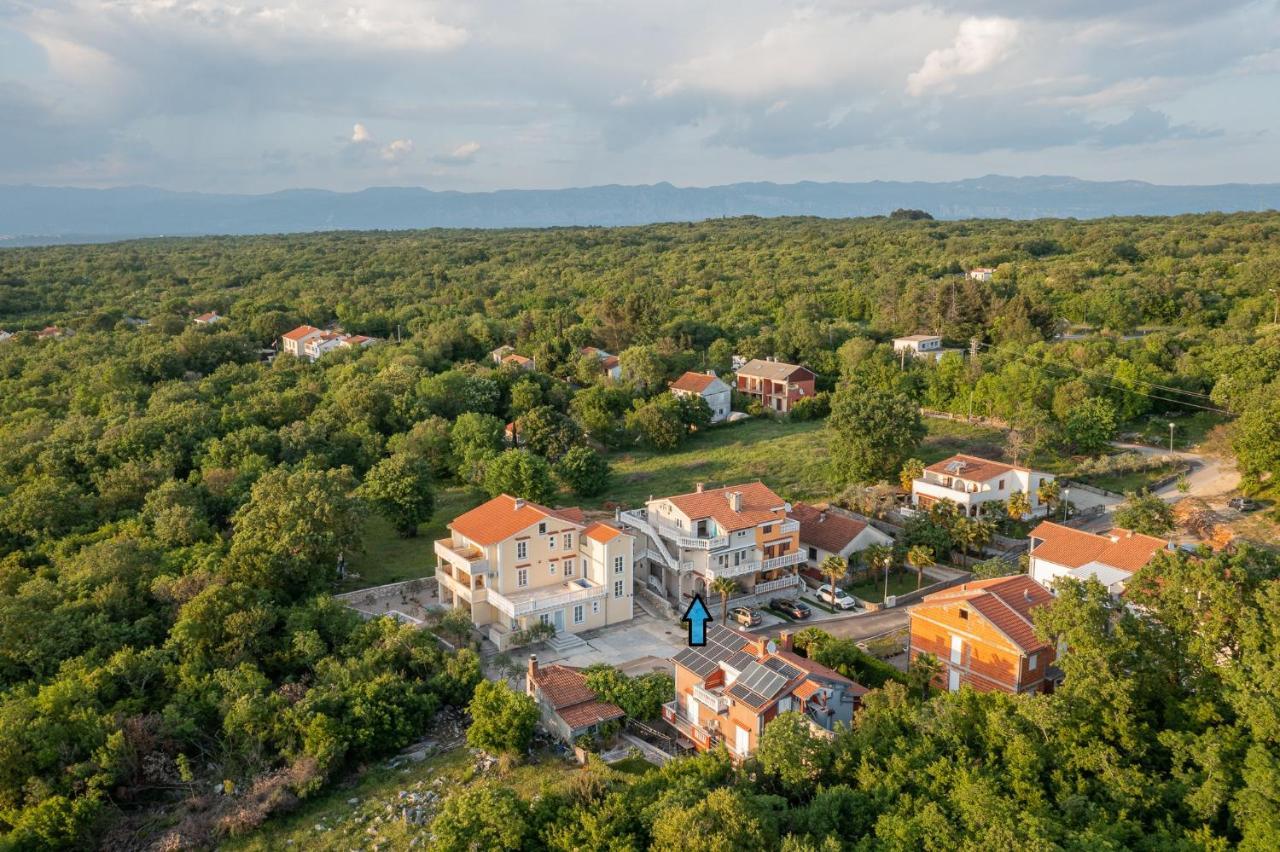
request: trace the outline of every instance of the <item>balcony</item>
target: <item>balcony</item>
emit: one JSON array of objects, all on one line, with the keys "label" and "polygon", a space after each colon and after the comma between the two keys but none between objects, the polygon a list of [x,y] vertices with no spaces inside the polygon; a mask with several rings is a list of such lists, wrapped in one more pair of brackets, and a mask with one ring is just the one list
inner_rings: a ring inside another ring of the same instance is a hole
[{"label": "balcony", "polygon": [[529,590],[524,590],[506,595],[490,590],[488,597],[489,603],[510,618],[517,618],[589,600],[604,598],[608,592],[605,586],[593,585],[586,579],[581,578],[562,583]]},{"label": "balcony", "polygon": [[482,550],[478,548],[468,545],[455,546],[451,538],[446,538],[434,541],[434,551],[439,559],[453,566],[470,575],[488,573],[489,565]]},{"label": "balcony", "polygon": [[797,551],[772,558],[763,560],[760,564],[760,570],[768,571],[800,564],[806,561],[805,553]]},{"label": "balcony", "polygon": [[780,532],[785,533],[794,533],[799,531],[800,525],[798,521],[792,520],[787,520],[780,525]]},{"label": "balcony", "polygon": [[708,730],[700,725],[693,723],[684,713],[679,701],[674,701],[663,705],[662,712],[663,719],[671,725],[682,735],[691,740],[700,748],[709,749],[722,739],[719,731]]},{"label": "balcony", "polygon": [[478,603],[485,602],[488,597],[488,589],[482,584],[473,588],[466,574],[459,572],[455,573],[444,569],[452,566],[443,565],[441,571],[437,573],[437,581],[444,588],[452,592],[463,600],[469,603]]},{"label": "balcony", "polygon": [[729,536],[699,537],[675,536],[676,543],[683,549],[698,550],[716,550],[729,546]]},{"label": "balcony", "polygon": [[714,691],[696,683],[692,689],[692,693],[696,700],[718,714],[724,714],[728,712],[729,706],[729,700],[720,692]]},{"label": "balcony", "polygon": [[784,577],[774,580],[757,583],[754,588],[754,593],[759,594],[768,593],[793,587],[800,586],[801,582],[799,575],[791,574]]}]

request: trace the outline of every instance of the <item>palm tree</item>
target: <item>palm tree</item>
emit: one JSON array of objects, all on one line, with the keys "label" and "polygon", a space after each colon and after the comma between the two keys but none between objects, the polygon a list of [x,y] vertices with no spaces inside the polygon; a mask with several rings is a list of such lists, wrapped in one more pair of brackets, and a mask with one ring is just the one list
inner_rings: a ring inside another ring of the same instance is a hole
[{"label": "palm tree", "polygon": [[820,572],[826,577],[834,590],[840,579],[844,577],[848,569],[848,563],[842,558],[836,555],[832,555],[827,557],[821,564],[819,568]]},{"label": "palm tree", "polygon": [[1010,518],[1014,520],[1020,520],[1030,513],[1031,509],[1029,496],[1025,492],[1017,491],[1011,494],[1007,502],[1007,511]]},{"label": "palm tree", "polygon": [[920,545],[910,547],[906,555],[906,563],[917,570],[917,591],[922,587],[923,568],[934,564],[933,554],[931,549]]},{"label": "palm tree", "polygon": [[921,653],[911,660],[908,676],[911,685],[916,686],[921,690],[921,700],[928,699],[929,684],[943,667],[937,657],[929,653]]},{"label": "palm tree", "polygon": [[962,517],[957,519],[952,530],[952,536],[955,542],[960,545],[962,554],[967,562],[970,552],[976,541],[976,519],[971,519],[967,517]]},{"label": "palm tree", "polygon": [[721,600],[721,619],[722,623],[727,622],[728,602],[729,596],[738,591],[738,585],[737,581],[729,577],[716,577],[709,586],[709,591],[719,595]]},{"label": "palm tree", "polygon": [[899,475],[899,483],[904,491],[911,492],[914,481],[923,477],[924,463],[918,459],[912,458],[905,461]]},{"label": "palm tree", "polygon": [[1037,497],[1040,502],[1046,506],[1050,514],[1051,514],[1060,501],[1061,495],[1061,487],[1057,480],[1042,480],[1037,489]]},{"label": "palm tree", "polygon": [[971,534],[973,537],[973,544],[980,557],[983,548],[990,544],[996,532],[996,524],[988,518],[982,517],[973,519],[971,527]]},{"label": "palm tree", "polygon": [[867,581],[871,580],[873,571],[892,561],[892,549],[889,545],[874,544],[867,547],[863,552],[864,560],[867,570]]}]

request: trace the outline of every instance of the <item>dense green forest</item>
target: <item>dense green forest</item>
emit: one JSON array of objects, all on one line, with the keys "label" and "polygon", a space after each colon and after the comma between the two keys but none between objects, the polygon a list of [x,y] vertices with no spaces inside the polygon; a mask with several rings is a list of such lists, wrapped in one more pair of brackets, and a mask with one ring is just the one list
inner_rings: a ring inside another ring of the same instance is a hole
[{"label": "dense green forest", "polygon": [[[895,477],[919,439],[917,407],[986,415],[1009,424],[1020,450],[1088,456],[1149,417],[1211,416],[1227,425],[1249,491],[1273,495],[1280,466],[1279,214],[1084,221],[733,220],[629,229],[361,234],[174,240],[0,251],[0,330],[20,333],[0,343],[0,848],[131,847],[162,830],[148,815],[224,782],[227,792],[257,791],[259,808],[177,828],[190,846],[250,828],[287,799],[310,796],[339,774],[408,743],[443,705],[465,705],[481,674],[475,654],[440,652],[429,635],[383,621],[361,622],[329,598],[341,558],[357,547],[359,519],[373,508],[406,536],[432,515],[437,489],[458,482],[546,501],[607,494],[611,453],[639,442],[662,452],[706,425],[707,412],[661,392],[684,369],[728,370],[731,354],[801,361],[818,372],[821,395],[794,416],[830,419],[833,487]],[[680,764],[628,792],[584,791],[583,803],[536,815],[518,841],[568,849],[676,844],[688,826],[727,821],[739,807],[759,808],[759,844],[875,841],[902,848],[984,845],[1029,837],[1041,845],[1211,847],[1244,839],[1259,848],[1277,835],[1276,562],[1247,549],[1229,562],[1185,560],[1152,620],[1132,619],[1088,597],[1056,622],[1081,652],[1062,695],[1040,700],[961,695],[927,702],[887,689],[853,731],[820,750],[805,778],[791,780],[776,763],[741,776],[710,757]],[[261,353],[296,324],[336,324],[386,342],[305,362]],[[937,363],[897,359],[887,339],[920,330],[939,333],[960,350]],[[493,366],[487,352],[505,342],[538,361],[533,374]],[[620,353],[625,379],[608,383],[580,346]],[[505,448],[502,428],[514,420],[525,448]],[[997,268],[986,284],[962,275],[978,264]],[[228,320],[194,327],[191,316],[214,309]],[[1208,602],[1174,597],[1215,582]],[[43,340],[31,333],[53,324],[71,333]]]}]

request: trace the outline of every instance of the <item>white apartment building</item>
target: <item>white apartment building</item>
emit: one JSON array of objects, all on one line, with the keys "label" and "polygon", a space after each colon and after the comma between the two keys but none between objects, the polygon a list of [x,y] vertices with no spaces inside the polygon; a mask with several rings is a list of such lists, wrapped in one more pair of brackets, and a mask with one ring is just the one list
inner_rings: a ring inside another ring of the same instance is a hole
[{"label": "white apartment building", "polygon": [[806,559],[799,542],[800,523],[787,517],[790,505],[761,482],[707,489],[700,484],[693,493],[649,500],[644,510],[619,512],[619,521],[637,536],[637,575],[652,590],[679,606],[696,593],[707,595],[710,584],[718,577],[734,578],[743,595],[783,594],[801,588],[798,568]]},{"label": "white apartment building", "polygon": [[912,505],[918,508],[926,509],[940,500],[948,500],[958,505],[969,516],[976,516],[983,504],[1005,501],[1015,492],[1025,492],[1029,497],[1032,517],[1044,514],[1046,509],[1037,496],[1040,486],[1055,479],[1054,475],[967,455],[956,455],[925,468],[922,476],[912,482]]},{"label": "white apartment building", "polygon": [[1097,579],[1115,596],[1121,595],[1131,577],[1163,551],[1173,549],[1170,541],[1116,527],[1102,536],[1046,521],[1038,525],[1030,534],[1029,574],[1034,581],[1051,590],[1055,581],[1063,576],[1082,580]]},{"label": "white apartment building", "polygon": [[501,649],[509,647],[513,633],[539,623],[552,624],[558,633],[575,633],[629,620],[633,613],[633,537],[611,524],[587,521],[579,509],[552,509],[503,494],[454,519],[449,526],[450,536],[434,543],[441,603],[469,610],[473,624]]}]

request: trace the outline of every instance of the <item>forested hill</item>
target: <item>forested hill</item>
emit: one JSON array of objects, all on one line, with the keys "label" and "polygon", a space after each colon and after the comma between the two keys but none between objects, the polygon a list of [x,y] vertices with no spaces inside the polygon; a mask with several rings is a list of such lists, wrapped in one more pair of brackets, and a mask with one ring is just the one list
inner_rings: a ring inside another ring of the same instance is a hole
[{"label": "forested hill", "polygon": [[0,245],[85,242],[158,235],[255,234],[339,230],[404,229],[442,227],[495,228],[588,225],[627,225],[698,220],[741,215],[847,217],[886,215],[899,208],[921,209],[940,219],[993,218],[1093,218],[1123,215],[1175,215],[1184,213],[1254,211],[1280,208],[1280,184],[1193,186],[1164,186],[1135,181],[1093,182],[1067,177],[987,177],[943,183],[874,181],[863,183],[741,183],[710,187],[677,187],[667,183],[643,186],[604,186],[547,190],[508,190],[482,193],[440,192],[418,187],[383,187],[348,193],[301,189],[262,195],[181,193],[138,186],[100,190],[25,186],[0,186]]}]

